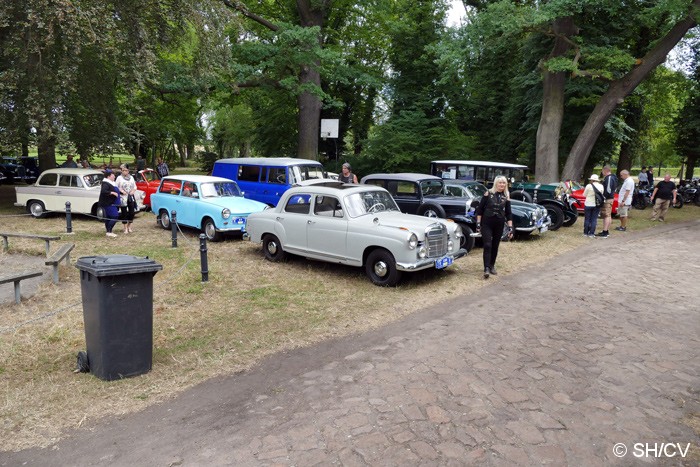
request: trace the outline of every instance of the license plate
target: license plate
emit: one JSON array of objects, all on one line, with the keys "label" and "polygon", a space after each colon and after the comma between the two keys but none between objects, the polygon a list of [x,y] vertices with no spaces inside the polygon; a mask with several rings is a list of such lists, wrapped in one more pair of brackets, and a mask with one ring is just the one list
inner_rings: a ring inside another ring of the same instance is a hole
[{"label": "license plate", "polygon": [[539,231],[541,233],[547,232],[548,230],[548,226],[544,225],[546,226],[541,227]]},{"label": "license plate", "polygon": [[542,218],[538,220],[536,224],[538,228],[539,227],[542,226],[543,222],[543,219]]},{"label": "license plate", "polygon": [[445,268],[449,266],[453,263],[453,258],[450,256],[445,256],[435,261],[435,265],[436,269],[441,269]]}]

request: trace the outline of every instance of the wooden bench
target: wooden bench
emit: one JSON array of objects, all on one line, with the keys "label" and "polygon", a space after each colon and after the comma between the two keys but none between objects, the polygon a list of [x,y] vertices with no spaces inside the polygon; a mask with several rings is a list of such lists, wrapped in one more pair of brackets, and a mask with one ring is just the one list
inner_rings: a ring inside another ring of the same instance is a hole
[{"label": "wooden bench", "polygon": [[20,287],[20,281],[26,279],[36,277],[43,275],[43,272],[39,271],[35,271],[31,272],[26,272],[15,274],[6,275],[0,276],[0,284],[5,284],[13,281],[14,285],[15,303],[19,304],[21,300]]},{"label": "wooden bench", "polygon": [[59,269],[58,267],[60,262],[65,258],[66,262],[66,266],[70,264],[70,253],[75,246],[72,242],[71,244],[66,244],[62,246],[48,258],[45,262],[47,266],[49,265],[53,267],[53,283],[58,285],[59,281]]},{"label": "wooden bench", "polygon": [[20,233],[16,233],[0,232],[0,236],[3,236],[4,248],[5,250],[9,249],[9,244],[8,237],[25,238],[32,238],[44,240],[46,245],[46,256],[49,257],[50,247],[50,241],[55,240],[59,240],[62,238],[59,236],[54,236],[34,234]]}]

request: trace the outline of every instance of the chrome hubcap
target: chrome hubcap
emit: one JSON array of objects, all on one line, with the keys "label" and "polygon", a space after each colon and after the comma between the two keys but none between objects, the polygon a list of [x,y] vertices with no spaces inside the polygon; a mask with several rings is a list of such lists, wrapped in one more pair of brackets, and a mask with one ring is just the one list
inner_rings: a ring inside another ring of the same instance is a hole
[{"label": "chrome hubcap", "polygon": [[425,212],[425,216],[428,217],[432,218],[436,218],[438,217],[437,213],[433,210],[428,210]]},{"label": "chrome hubcap", "polygon": [[43,210],[40,204],[34,203],[31,207],[31,211],[32,215],[37,216],[41,215],[43,211]]},{"label": "chrome hubcap", "polygon": [[210,239],[212,239],[214,237],[215,233],[215,228],[213,224],[209,223],[208,222],[205,226],[205,230],[206,236]]},{"label": "chrome hubcap", "polygon": [[275,241],[269,241],[267,245],[268,252],[273,255],[277,253],[278,247]]},{"label": "chrome hubcap", "polygon": [[383,261],[379,261],[375,263],[374,267],[374,271],[377,276],[382,277],[386,276],[388,268],[386,263]]}]

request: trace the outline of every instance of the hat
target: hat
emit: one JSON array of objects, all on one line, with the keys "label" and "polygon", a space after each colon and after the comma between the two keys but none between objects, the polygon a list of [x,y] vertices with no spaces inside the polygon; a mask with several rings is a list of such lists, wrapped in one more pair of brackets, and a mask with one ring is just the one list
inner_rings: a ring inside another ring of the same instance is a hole
[{"label": "hat", "polygon": [[350,171],[351,169],[351,165],[347,162],[343,163],[342,166],[343,168],[347,167]]},{"label": "hat", "polygon": [[106,177],[113,173],[114,172],[110,169],[108,168],[104,170],[104,173],[105,177]]},{"label": "hat", "polygon": [[589,180],[594,181],[599,181],[599,179],[598,175],[594,174],[589,178]]}]

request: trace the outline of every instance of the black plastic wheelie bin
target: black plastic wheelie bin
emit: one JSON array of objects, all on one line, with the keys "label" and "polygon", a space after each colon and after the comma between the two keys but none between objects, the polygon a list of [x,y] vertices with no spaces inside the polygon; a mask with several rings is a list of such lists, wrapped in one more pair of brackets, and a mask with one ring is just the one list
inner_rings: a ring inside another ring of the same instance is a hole
[{"label": "black plastic wheelie bin", "polygon": [[162,270],[162,266],[151,259],[127,255],[84,256],[78,259],[76,266],[80,271],[84,321],[87,350],[87,355],[81,352],[78,356],[78,367],[83,371],[89,371],[99,378],[105,380],[113,380],[148,373],[152,367],[153,333],[153,277],[157,271]]}]

